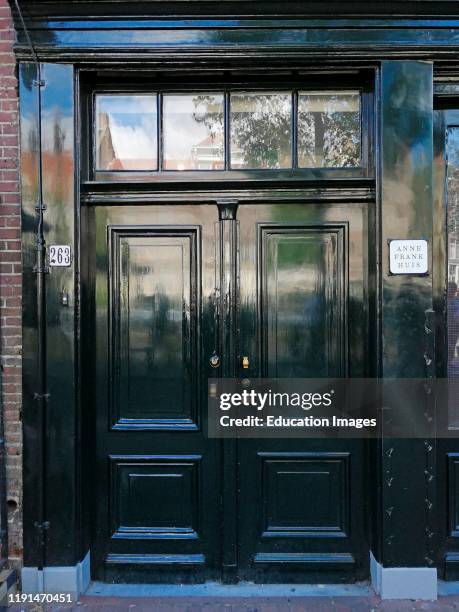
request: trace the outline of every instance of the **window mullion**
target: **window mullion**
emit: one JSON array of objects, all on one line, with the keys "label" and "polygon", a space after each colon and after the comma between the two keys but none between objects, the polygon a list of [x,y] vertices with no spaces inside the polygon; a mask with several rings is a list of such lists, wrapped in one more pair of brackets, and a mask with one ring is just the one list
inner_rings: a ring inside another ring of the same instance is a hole
[{"label": "window mullion", "polygon": [[230,93],[226,90],[224,97],[224,148],[225,170],[230,170],[231,166],[231,154],[230,131]]},{"label": "window mullion", "polygon": [[298,91],[295,90],[292,94],[292,134],[291,138],[292,146],[292,168],[297,170],[298,166],[298,144],[297,146],[298,138]]},{"label": "window mullion", "polygon": [[163,140],[164,136],[163,121],[163,95],[160,91],[157,98],[158,110],[157,132],[158,136],[158,169],[161,173],[164,167],[163,158],[164,151]]}]

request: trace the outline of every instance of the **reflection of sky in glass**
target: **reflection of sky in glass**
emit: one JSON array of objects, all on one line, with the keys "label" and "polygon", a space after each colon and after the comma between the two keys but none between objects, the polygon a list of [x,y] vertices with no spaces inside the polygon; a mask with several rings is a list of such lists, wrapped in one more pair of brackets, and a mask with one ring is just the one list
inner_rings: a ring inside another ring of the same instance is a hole
[{"label": "reflection of sky in glass", "polygon": [[447,135],[448,145],[447,151],[448,163],[448,172],[450,175],[452,170],[459,170],[459,128],[453,127],[448,129]]},{"label": "reflection of sky in glass", "polygon": [[449,280],[459,285],[459,128],[455,127],[450,127],[447,131],[447,216],[449,251]]},{"label": "reflection of sky in glass", "polygon": [[291,167],[291,121],[292,101],[291,94],[269,93],[260,94],[253,93],[231,94],[231,168],[275,169]]},{"label": "reflection of sky in glass", "polygon": [[101,170],[157,170],[157,95],[101,95],[96,97],[97,137],[97,168]]},{"label": "reflection of sky in glass", "polygon": [[360,165],[360,97],[358,92],[325,93],[300,93],[298,101],[298,167],[347,167]]},{"label": "reflection of sky in glass", "polygon": [[167,170],[180,170],[195,169],[208,170],[224,168],[224,134],[223,129],[224,117],[223,94],[202,94],[189,95],[163,95],[163,167]]},{"label": "reflection of sky in glass", "polygon": [[[292,92],[243,92],[230,94],[230,135],[231,151],[225,154],[225,98],[223,93],[196,93],[189,94],[162,94],[162,117],[158,128],[158,95],[123,95],[105,94],[96,96],[96,169],[101,170],[221,170],[225,169],[225,159],[228,154],[230,169],[273,169],[292,168]],[[298,92],[297,151],[299,168],[321,168],[359,167],[361,163],[360,93],[356,91],[335,92]],[[162,130],[162,162],[159,167],[157,156],[158,146],[157,137]]]}]

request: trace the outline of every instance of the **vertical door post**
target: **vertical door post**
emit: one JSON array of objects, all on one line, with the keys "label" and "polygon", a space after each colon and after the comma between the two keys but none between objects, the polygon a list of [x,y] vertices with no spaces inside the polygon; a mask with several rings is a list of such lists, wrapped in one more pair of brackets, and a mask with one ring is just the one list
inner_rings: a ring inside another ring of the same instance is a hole
[{"label": "vertical door post", "polygon": [[[431,262],[433,195],[433,73],[431,61],[382,61],[379,96],[380,104],[378,183],[381,237],[380,246],[380,375],[385,378],[426,378],[425,331],[426,314],[432,307],[432,269]],[[379,448],[379,489],[377,497],[380,520],[378,536],[373,543],[373,553],[381,568],[432,568],[429,522],[428,512],[434,512],[432,477],[432,443],[421,439],[383,439]],[[429,274],[424,276],[390,275],[388,267],[388,240],[397,239],[426,239],[429,245]],[[433,580],[434,570],[429,575],[417,573],[420,588]],[[407,576],[399,585],[407,584]],[[418,418],[424,418],[422,408]]]},{"label": "vertical door post", "polygon": [[[238,203],[234,200],[223,200],[217,202],[219,214],[219,266],[220,286],[219,323],[220,321],[221,373],[222,377],[230,378],[236,376],[236,369],[238,333],[237,325],[238,265],[238,227],[236,217]],[[233,439],[223,439],[223,460],[222,464],[223,476],[222,547],[222,580],[227,583],[237,582],[237,516],[238,512],[237,499],[237,442]]]}]

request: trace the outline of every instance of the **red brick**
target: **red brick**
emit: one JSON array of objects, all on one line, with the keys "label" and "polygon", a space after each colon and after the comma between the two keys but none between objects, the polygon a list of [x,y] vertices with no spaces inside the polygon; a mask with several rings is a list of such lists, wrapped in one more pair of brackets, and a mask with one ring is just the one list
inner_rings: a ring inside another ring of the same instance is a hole
[{"label": "red brick", "polygon": [[21,244],[20,240],[10,239],[5,239],[2,243],[2,238],[0,235],[0,252],[5,251],[3,250],[16,251],[20,251],[21,249]]},{"label": "red brick", "polygon": [[[17,126],[11,126],[11,128],[6,124],[0,124],[0,135],[2,136],[2,140],[3,144],[10,146],[17,147],[18,142],[17,133]],[[13,154],[17,156],[17,151]]]},{"label": "red brick", "polygon": [[1,253],[1,258],[2,262],[9,262],[16,263],[21,261],[21,254],[22,253],[14,251],[10,252],[5,251]]},{"label": "red brick", "polygon": [[17,159],[18,153],[18,147],[8,146],[6,146],[5,140],[5,136],[0,139],[0,145],[2,148],[1,156],[4,158],[8,158]]},{"label": "red brick", "polygon": [[3,169],[10,169],[17,168],[17,161],[13,158],[7,158],[3,159],[0,159],[0,168]]},{"label": "red brick", "polygon": [[22,300],[21,296],[17,297],[10,297],[5,299],[5,305],[6,307],[11,308],[21,309],[22,305]]},{"label": "red brick", "polygon": [[[8,111],[12,110],[17,111],[18,107],[18,101],[14,99],[10,100],[6,99],[6,95],[4,100],[0,100],[0,108],[4,111]],[[0,55],[0,62],[2,61]]]},{"label": "red brick", "polygon": [[0,201],[4,204],[14,204],[18,207],[20,205],[20,201],[19,194],[2,194],[4,195],[0,196]]},{"label": "red brick", "polygon": [[21,215],[19,191],[18,104],[17,93],[16,62],[12,47],[16,38],[8,0],[0,0],[0,263],[0,360],[3,366],[2,388],[5,437],[5,444],[7,456],[6,474],[7,480],[7,496],[18,502],[18,510],[8,517],[9,557],[16,563],[22,558],[22,427],[19,416],[21,408],[22,299],[21,254]]},{"label": "red brick", "polygon": [[20,227],[21,225],[21,220],[19,216],[8,216],[6,217],[5,218],[7,223],[5,224],[9,227]]},{"label": "red brick", "polygon": [[15,204],[0,204],[0,216],[13,215],[19,218],[20,212],[19,202]]},{"label": "red brick", "polygon": [[1,228],[0,231],[0,240],[11,239],[19,239],[20,237],[20,232],[16,229],[10,229],[6,228],[6,229]]}]

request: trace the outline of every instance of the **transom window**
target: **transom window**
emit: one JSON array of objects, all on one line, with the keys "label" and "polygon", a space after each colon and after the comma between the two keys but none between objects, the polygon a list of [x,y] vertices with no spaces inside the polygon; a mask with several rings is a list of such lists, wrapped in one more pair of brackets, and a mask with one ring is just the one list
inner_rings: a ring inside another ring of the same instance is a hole
[{"label": "transom window", "polygon": [[139,94],[96,94],[95,99],[95,169],[98,173],[129,172],[153,172],[265,170],[291,170],[313,168],[349,168],[362,166],[361,96],[359,91],[298,91],[163,93]]}]

